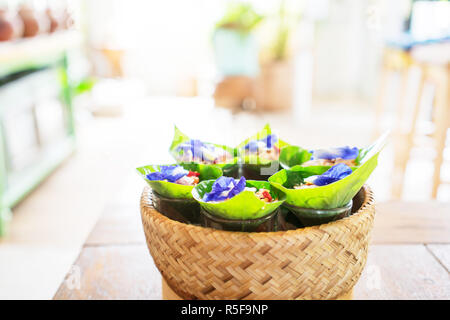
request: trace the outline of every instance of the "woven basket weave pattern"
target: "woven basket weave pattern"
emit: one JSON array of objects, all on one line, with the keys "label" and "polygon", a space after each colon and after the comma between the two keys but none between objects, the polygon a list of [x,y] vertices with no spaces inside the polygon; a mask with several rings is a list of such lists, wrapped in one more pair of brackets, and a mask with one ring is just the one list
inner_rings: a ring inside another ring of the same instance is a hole
[{"label": "woven basket weave pattern", "polygon": [[352,216],[327,224],[294,230],[265,233],[248,233],[223,231],[180,223],[169,219],[155,210],[151,204],[150,189],[145,188],[141,200],[141,215],[148,247],[157,267],[168,284],[178,295],[185,299],[334,299],[350,291],[358,280],[366,262],[370,234],[375,213],[375,208],[371,190],[364,185],[364,198],[361,208]]}]

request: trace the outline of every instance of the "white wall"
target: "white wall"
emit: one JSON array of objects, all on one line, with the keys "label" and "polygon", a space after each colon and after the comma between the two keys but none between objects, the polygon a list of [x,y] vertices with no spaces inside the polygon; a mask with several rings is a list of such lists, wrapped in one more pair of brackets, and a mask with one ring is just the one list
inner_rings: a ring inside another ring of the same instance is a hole
[{"label": "white wall", "polygon": [[365,98],[373,97],[376,93],[378,70],[378,66],[380,61],[384,35],[398,32],[402,26],[402,17],[407,13],[409,0],[390,1],[386,0],[327,0],[326,15],[316,23],[315,46],[315,64],[314,95],[322,97],[340,97],[345,96]]},{"label": "white wall", "polygon": [[[215,75],[215,69],[210,38],[215,21],[222,15],[227,2],[226,0],[165,0],[84,0],[86,9],[90,42],[95,46],[103,46],[123,48],[127,50],[124,63],[125,71],[128,76],[143,79],[150,94],[165,95],[176,94],[179,83],[191,76],[213,82]],[[377,69],[381,51],[383,32],[399,29],[405,4],[411,0],[297,0],[305,6],[304,19],[314,25],[313,57],[314,65],[314,95],[322,97],[372,97],[375,93],[377,81]],[[265,13],[276,14],[277,0],[265,1],[251,0],[255,7]]]}]

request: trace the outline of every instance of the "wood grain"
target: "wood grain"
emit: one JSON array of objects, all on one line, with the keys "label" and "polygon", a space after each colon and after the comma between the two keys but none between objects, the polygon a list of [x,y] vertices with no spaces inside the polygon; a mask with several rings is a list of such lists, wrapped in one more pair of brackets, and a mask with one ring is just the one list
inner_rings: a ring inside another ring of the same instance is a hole
[{"label": "wood grain", "polygon": [[[393,201],[378,205],[372,243],[377,243],[370,246],[368,260],[364,271],[354,290],[354,299],[450,299],[450,279],[448,271],[450,267],[449,221],[450,207],[439,202],[409,203]],[[54,298],[59,299],[162,299],[161,276],[155,266],[146,246],[138,209],[127,202],[108,206],[95,227],[75,264],[81,272],[80,289],[71,289],[63,282]],[[73,276],[72,272],[66,278]],[[426,247],[423,243],[430,243]]]},{"label": "wood grain", "polygon": [[[450,243],[450,204],[446,204],[437,202],[409,203],[400,201],[392,201],[383,203],[377,205],[374,228],[372,232],[372,243],[377,244],[385,244],[396,243],[405,244],[409,243],[413,244],[426,243]],[[103,214],[94,228],[85,244],[87,245],[94,245],[129,244],[145,243],[145,239],[140,218],[138,204],[121,204],[119,205],[110,205],[106,207]]]},{"label": "wood grain", "polygon": [[[359,281],[354,288],[354,299],[450,299],[450,279],[448,271],[439,263],[423,245],[374,245],[369,248],[369,255],[366,267]],[[54,299],[162,299],[161,276],[155,267],[146,247],[142,245],[125,245],[120,246],[86,247],[75,264],[81,268],[81,282],[80,289],[69,289],[64,281]],[[448,248],[440,245],[439,249],[445,253]]]},{"label": "wood grain", "polygon": [[141,212],[147,243],[156,264],[169,285],[177,294],[186,299],[237,299],[241,300],[264,299],[333,299],[350,291],[357,281],[365,265],[369,241],[369,233],[372,228],[375,209],[371,190],[366,185],[359,195],[364,199],[360,210],[346,219],[339,220],[329,224],[287,231],[254,233],[238,232],[230,232],[179,223],[168,218],[156,211],[149,200],[151,188],[144,189],[141,200]]},{"label": "wood grain", "polygon": [[138,203],[137,205],[110,205],[106,207],[103,214],[90,234],[85,244],[87,246],[91,246],[129,244],[145,244],[145,239],[140,216]]},{"label": "wood grain", "polygon": [[431,255],[424,245],[374,245],[369,248],[369,255],[366,267],[359,281],[354,289],[354,299],[450,299],[450,279],[448,271]]},{"label": "wood grain", "polygon": [[[113,246],[85,247],[74,265],[75,266],[69,274],[61,285],[54,297],[56,300],[80,299],[161,299],[161,277],[152,260],[145,245],[126,245],[122,246]],[[79,288],[76,287],[77,267],[80,271],[79,284]]]},{"label": "wood grain", "polygon": [[398,201],[390,201],[377,205],[374,227],[372,233],[372,244],[392,244],[396,243],[400,244],[441,243],[450,243],[450,204],[441,203],[436,201],[420,202],[415,203]]}]

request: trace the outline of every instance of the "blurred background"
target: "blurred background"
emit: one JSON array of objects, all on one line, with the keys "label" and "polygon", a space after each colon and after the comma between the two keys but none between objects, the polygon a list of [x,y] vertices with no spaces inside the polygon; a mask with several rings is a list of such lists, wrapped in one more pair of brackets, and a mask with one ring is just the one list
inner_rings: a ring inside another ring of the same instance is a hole
[{"label": "blurred background", "polygon": [[450,201],[450,154],[446,141],[450,120],[449,86],[450,32],[450,5],[449,1],[379,0],[272,0],[264,1],[148,0],[0,0],[0,298],[51,298],[99,216],[108,207],[132,202],[137,206],[143,183],[134,171],[137,166],[172,161],[167,151],[172,137],[174,124],[191,137],[234,146],[268,122],[283,140],[306,148],[349,145],[364,147],[386,130],[391,130],[391,141],[381,155],[378,168],[369,181],[379,202],[400,199],[404,201]]}]

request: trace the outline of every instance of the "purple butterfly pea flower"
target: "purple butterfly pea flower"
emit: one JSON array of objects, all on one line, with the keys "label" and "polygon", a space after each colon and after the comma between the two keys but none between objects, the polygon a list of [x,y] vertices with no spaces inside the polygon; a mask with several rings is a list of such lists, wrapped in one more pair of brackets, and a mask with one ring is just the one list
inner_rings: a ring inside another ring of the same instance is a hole
[{"label": "purple butterfly pea flower", "polygon": [[212,187],[211,192],[205,194],[202,200],[206,202],[216,201],[222,201],[233,197],[238,194],[244,190],[246,185],[246,181],[244,177],[241,177],[240,180],[235,180],[234,178],[222,176],[215,181]]},{"label": "purple butterfly pea flower", "polygon": [[321,159],[325,159],[330,160],[339,158],[347,160],[352,160],[357,158],[359,154],[359,149],[356,147],[351,148],[347,146],[343,146],[345,147],[339,147],[323,149],[311,150],[312,155],[311,160]]},{"label": "purple butterfly pea flower", "polygon": [[278,141],[278,137],[276,135],[272,134],[268,135],[265,139],[265,143],[266,141],[267,148],[272,148],[277,141]]},{"label": "purple butterfly pea flower", "polygon": [[346,177],[352,173],[352,169],[347,165],[342,163],[335,165],[329,169],[321,175],[319,175],[311,176],[305,179],[305,181],[312,183],[317,186],[322,186],[330,184],[340,180]]},{"label": "purple butterfly pea flower", "polygon": [[277,136],[274,134],[270,134],[265,137],[265,138],[257,140],[253,140],[248,143],[244,146],[244,149],[249,151],[253,153],[258,151],[258,150],[260,146],[265,147],[269,149],[273,147],[274,145],[278,140]]},{"label": "purple butterfly pea flower", "polygon": [[146,176],[148,180],[155,181],[159,181],[166,180],[173,183],[185,176],[189,173],[189,171],[178,165],[174,166],[161,166],[159,172],[153,172],[149,174]]}]

